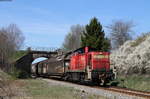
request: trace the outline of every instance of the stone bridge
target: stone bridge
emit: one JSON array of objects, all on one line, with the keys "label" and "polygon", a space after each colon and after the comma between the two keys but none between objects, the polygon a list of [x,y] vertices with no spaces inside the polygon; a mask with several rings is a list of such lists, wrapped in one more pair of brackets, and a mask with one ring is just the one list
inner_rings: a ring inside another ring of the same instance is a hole
[{"label": "stone bridge", "polygon": [[31,74],[31,65],[34,60],[41,57],[49,58],[58,54],[58,52],[56,51],[52,52],[44,51],[29,51],[28,53],[19,59],[15,62],[15,67],[19,70],[28,74]]}]

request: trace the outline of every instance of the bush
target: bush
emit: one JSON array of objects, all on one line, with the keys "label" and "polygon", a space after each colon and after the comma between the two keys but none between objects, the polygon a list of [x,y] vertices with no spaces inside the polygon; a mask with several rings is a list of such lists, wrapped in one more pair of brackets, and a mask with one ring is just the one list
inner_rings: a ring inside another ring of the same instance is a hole
[{"label": "bush", "polygon": [[25,71],[20,71],[18,77],[18,78],[22,78],[22,79],[26,78],[30,78],[30,75]]},{"label": "bush", "polygon": [[26,71],[22,71],[15,68],[14,68],[12,72],[9,74],[14,78],[29,78],[30,76]]}]

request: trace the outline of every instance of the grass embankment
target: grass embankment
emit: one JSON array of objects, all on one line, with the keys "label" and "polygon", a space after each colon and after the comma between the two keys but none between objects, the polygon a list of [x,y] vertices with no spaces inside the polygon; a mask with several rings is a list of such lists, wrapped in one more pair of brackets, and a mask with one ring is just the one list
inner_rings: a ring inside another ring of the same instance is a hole
[{"label": "grass embankment", "polygon": [[104,97],[96,96],[97,95],[92,95],[70,87],[66,87],[61,85],[50,84],[47,82],[39,79],[33,80],[35,79],[31,79],[29,80],[24,80],[25,84],[26,83],[24,87],[24,88],[26,91],[28,96],[33,98],[34,99],[34,98],[39,99],[105,99]]},{"label": "grass embankment", "polygon": [[0,70],[0,96],[3,97],[10,97],[17,96],[18,95],[18,91],[19,91],[17,86],[16,86],[14,82],[15,80],[15,79],[6,73],[4,73],[4,72]]},{"label": "grass embankment", "polygon": [[144,76],[137,76],[133,75],[135,76],[128,76],[124,77],[126,76],[121,76],[117,78],[117,81],[121,82],[120,83],[118,86],[129,88],[137,90],[146,91],[150,92],[150,77],[146,76],[148,77]]}]

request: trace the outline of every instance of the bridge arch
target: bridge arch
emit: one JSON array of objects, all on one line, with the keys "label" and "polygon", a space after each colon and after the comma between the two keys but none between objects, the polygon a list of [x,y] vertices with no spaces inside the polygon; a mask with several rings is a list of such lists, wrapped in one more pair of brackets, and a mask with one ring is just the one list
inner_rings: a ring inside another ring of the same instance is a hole
[{"label": "bridge arch", "polygon": [[35,59],[32,61],[32,65],[33,64],[46,60],[50,58],[45,57],[40,57]]},{"label": "bridge arch", "polygon": [[15,67],[21,71],[25,72],[30,75],[31,73],[31,66],[33,61],[38,58],[43,57],[47,58],[47,59],[52,57],[58,54],[55,50],[55,52],[39,51],[29,51],[28,53],[19,59],[15,62]]}]

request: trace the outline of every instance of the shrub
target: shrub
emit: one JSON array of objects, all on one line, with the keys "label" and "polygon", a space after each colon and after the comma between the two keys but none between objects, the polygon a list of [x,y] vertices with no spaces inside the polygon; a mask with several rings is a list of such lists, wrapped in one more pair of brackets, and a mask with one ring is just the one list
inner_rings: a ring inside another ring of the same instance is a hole
[{"label": "shrub", "polygon": [[14,67],[13,71],[9,74],[14,78],[29,78],[30,77],[28,73],[26,71],[22,71],[17,69]]}]

